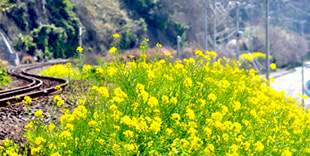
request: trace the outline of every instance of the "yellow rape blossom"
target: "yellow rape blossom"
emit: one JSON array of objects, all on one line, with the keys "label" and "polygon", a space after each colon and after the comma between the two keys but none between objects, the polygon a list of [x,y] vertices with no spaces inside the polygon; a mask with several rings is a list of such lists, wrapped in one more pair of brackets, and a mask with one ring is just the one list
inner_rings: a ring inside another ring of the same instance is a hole
[{"label": "yellow rape blossom", "polygon": [[259,152],[263,151],[264,147],[264,145],[259,141],[258,141],[254,144],[255,148],[255,151]]},{"label": "yellow rape blossom", "polygon": [[292,156],[292,153],[288,150],[284,150],[281,154],[281,156]]},{"label": "yellow rape blossom", "polygon": [[152,107],[156,107],[158,105],[158,101],[155,97],[151,96],[148,101],[148,105],[152,108]]},{"label": "yellow rape blossom", "polygon": [[56,85],[55,90],[60,91],[63,89],[58,85]]},{"label": "yellow rape blossom", "polygon": [[118,37],[119,39],[120,35],[116,33],[116,34],[113,35],[113,37],[117,39]]},{"label": "yellow rape blossom", "polygon": [[129,138],[132,138],[134,134],[132,131],[128,130],[124,131],[126,132],[123,132],[124,135]]},{"label": "yellow rape blossom", "polygon": [[208,95],[208,99],[213,100],[211,101],[215,102],[217,98],[215,94],[211,93]]},{"label": "yellow rape blossom", "polygon": [[189,108],[186,109],[186,114],[184,115],[189,116],[187,117],[191,120],[194,120],[195,118],[195,114],[193,110]]},{"label": "yellow rape blossom", "polygon": [[41,137],[37,137],[35,140],[35,144],[38,145],[42,144],[40,143],[45,143],[46,141],[47,140]]},{"label": "yellow rape blossom", "polygon": [[27,130],[33,127],[34,123],[33,121],[32,121],[23,128],[26,130]]},{"label": "yellow rape blossom", "polygon": [[157,43],[156,46],[160,48],[163,46],[159,43]]},{"label": "yellow rape blossom", "polygon": [[52,132],[55,128],[56,127],[52,122],[48,127],[49,132],[52,133]]},{"label": "yellow rape blossom", "polygon": [[308,100],[308,96],[306,95],[301,95],[300,93],[296,93],[302,98]]},{"label": "yellow rape blossom", "polygon": [[274,70],[276,69],[276,64],[275,63],[271,63],[270,66],[271,69]]},{"label": "yellow rape blossom", "polygon": [[171,115],[171,119],[176,120],[180,120],[181,118],[179,114],[178,113],[174,113]]},{"label": "yellow rape blossom", "polygon": [[50,156],[62,156],[60,154],[56,152],[56,153],[51,154]]},{"label": "yellow rape blossom", "polygon": [[74,125],[70,123],[67,123],[65,129],[68,130],[73,131]]},{"label": "yellow rape blossom", "polygon": [[92,127],[97,125],[97,122],[93,120],[91,121],[87,124],[91,127]]},{"label": "yellow rape blossom", "polygon": [[76,50],[81,53],[83,52],[83,48],[80,46],[78,46]]},{"label": "yellow rape blossom", "polygon": [[32,102],[32,98],[28,96],[25,96],[23,101],[26,105],[30,105]]},{"label": "yellow rape blossom", "polygon": [[37,117],[43,117],[43,114],[42,116],[43,112],[42,110],[38,110],[33,114]]},{"label": "yellow rape blossom", "polygon": [[71,66],[73,65],[69,62],[70,63],[66,63],[66,67],[69,68],[73,67]]},{"label": "yellow rape blossom", "polygon": [[70,132],[66,130],[66,131],[61,132],[59,136],[61,139],[66,140],[71,140],[72,138],[72,136]]},{"label": "yellow rape blossom", "polygon": [[184,84],[186,87],[191,87],[193,84],[192,79],[187,77],[186,79],[185,77]]},{"label": "yellow rape blossom", "polygon": [[114,53],[118,50],[117,49],[116,47],[112,47],[109,51],[109,53],[113,54]]},{"label": "yellow rape blossom", "polygon": [[86,73],[91,71],[92,67],[91,65],[84,65],[83,68],[83,72]]},{"label": "yellow rape blossom", "polygon": [[223,116],[222,115],[220,112],[216,112],[211,114],[212,119],[214,119],[214,121],[222,121]]},{"label": "yellow rape blossom", "polygon": [[176,97],[171,97],[170,102],[171,100],[171,104],[172,102],[175,106],[176,105],[178,101]]}]

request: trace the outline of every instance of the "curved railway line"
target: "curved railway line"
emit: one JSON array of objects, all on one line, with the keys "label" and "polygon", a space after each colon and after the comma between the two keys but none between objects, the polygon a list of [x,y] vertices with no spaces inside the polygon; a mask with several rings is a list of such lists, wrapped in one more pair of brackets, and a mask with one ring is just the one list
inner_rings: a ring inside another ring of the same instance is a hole
[{"label": "curved railway line", "polygon": [[0,106],[4,106],[10,103],[13,103],[22,101],[25,96],[29,96],[29,97],[33,98],[45,95],[47,95],[52,92],[56,91],[55,87],[57,85],[63,88],[67,86],[68,85],[68,81],[64,79],[45,76],[41,76],[30,73],[29,71],[37,68],[41,68],[45,66],[47,66],[59,64],[64,64],[69,62],[71,61],[57,61],[59,62],[43,63],[33,64],[22,66],[16,67],[12,67],[7,69],[7,73],[12,76],[15,77],[20,80],[27,82],[26,84],[13,88],[4,90],[0,90]]}]

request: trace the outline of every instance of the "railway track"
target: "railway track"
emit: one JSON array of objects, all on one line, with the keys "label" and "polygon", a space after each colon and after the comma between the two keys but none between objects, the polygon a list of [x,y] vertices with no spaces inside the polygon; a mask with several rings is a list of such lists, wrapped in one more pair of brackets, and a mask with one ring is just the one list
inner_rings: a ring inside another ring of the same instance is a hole
[{"label": "railway track", "polygon": [[10,103],[14,103],[22,101],[25,96],[29,96],[29,97],[33,98],[45,95],[47,95],[52,92],[56,91],[55,87],[57,85],[63,88],[67,86],[68,82],[64,79],[45,76],[41,76],[33,74],[32,75],[29,71],[34,69],[57,64],[64,64],[69,62],[71,61],[58,61],[60,62],[44,63],[34,64],[23,66],[12,68],[8,68],[7,71],[8,74],[21,80],[27,82],[26,84],[13,88],[5,90],[0,90],[0,106],[5,106],[9,104]]}]

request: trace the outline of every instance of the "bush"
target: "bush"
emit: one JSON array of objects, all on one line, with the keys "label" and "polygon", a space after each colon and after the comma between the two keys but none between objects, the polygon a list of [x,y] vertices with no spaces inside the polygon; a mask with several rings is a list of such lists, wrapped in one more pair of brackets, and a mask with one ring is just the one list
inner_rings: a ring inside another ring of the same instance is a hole
[{"label": "bush", "polygon": [[6,74],[6,69],[2,68],[2,63],[0,59],[0,89],[2,89],[4,87],[8,85],[8,83],[12,81],[11,78],[7,77]]},{"label": "bush", "polygon": [[123,49],[131,49],[137,46],[143,39],[144,38],[147,31],[147,25],[144,20],[143,18],[138,19],[140,20],[136,20],[132,23],[128,24],[128,26],[125,26],[121,32],[120,31],[121,36],[120,43],[120,48]]},{"label": "bush", "polygon": [[18,38],[15,42],[14,40],[14,48],[18,51],[24,51],[28,53],[29,55],[33,56],[35,55],[36,45],[37,44],[33,43],[33,38],[29,36],[25,36],[21,34],[20,35],[19,33]]},{"label": "bush", "polygon": [[42,50],[44,55],[50,58],[50,56],[54,57],[55,58],[64,58],[65,56],[64,51],[68,49],[68,48],[63,46],[63,43],[66,37],[66,35],[63,29],[58,27],[55,27],[55,25],[43,25],[36,29],[35,29],[31,32],[33,37],[33,42],[36,43],[37,47],[38,50]]},{"label": "bush", "polygon": [[22,7],[19,8],[19,7],[14,6],[11,10],[8,15],[8,17],[13,19],[17,26],[20,30],[25,31],[27,30],[28,24],[25,18],[25,12],[26,10]]},{"label": "bush", "polygon": [[143,58],[136,61],[119,64],[115,62],[98,67],[84,66],[83,74],[90,81],[94,73],[102,75],[105,80],[104,86],[96,86],[101,80],[97,80],[88,92],[83,92],[83,96],[77,97],[77,107],[72,111],[66,110],[60,101],[59,96],[55,96],[53,105],[64,112],[58,121],[46,126],[41,123],[43,119],[41,111],[35,112],[36,120],[25,127],[27,129],[26,136],[33,155],[49,155],[57,153],[63,155],[232,155],[278,155],[283,154],[306,155],[310,152],[310,144],[306,140],[309,132],[310,116],[303,108],[296,106],[297,102],[291,97],[285,98],[285,92],[277,92],[264,84],[268,81],[257,75],[255,70],[238,69],[237,63],[224,59],[214,60],[216,53],[210,51],[205,55],[200,51],[196,51],[197,60],[192,59],[169,63],[170,58],[150,63],[146,63]]},{"label": "bush", "polygon": [[[259,52],[255,52],[253,53],[244,53],[239,56],[239,60],[242,61],[247,61],[252,62],[253,57],[255,60],[261,61],[266,60],[266,54]],[[270,58],[269,58],[272,63],[273,60],[273,56],[270,55]]]},{"label": "bush", "polygon": [[[144,19],[148,26],[150,31],[155,37],[160,36],[162,36],[158,34],[163,34],[167,39],[169,43],[176,45],[176,41],[175,40],[178,35],[183,37],[184,41],[186,38],[185,34],[188,29],[189,31],[189,27],[177,20],[172,18],[173,15],[175,10],[171,11],[167,5],[176,5],[174,4],[176,3],[167,1],[147,0],[148,1],[142,0],[124,0],[125,4],[127,5],[129,9],[139,15],[132,18],[141,17]],[[158,40],[164,40],[166,39],[158,38]]]}]

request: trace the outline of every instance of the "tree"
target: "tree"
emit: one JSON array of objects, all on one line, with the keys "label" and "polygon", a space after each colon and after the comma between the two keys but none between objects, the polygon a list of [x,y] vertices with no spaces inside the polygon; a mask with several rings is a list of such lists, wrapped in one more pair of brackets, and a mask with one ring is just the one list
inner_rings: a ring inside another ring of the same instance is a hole
[{"label": "tree", "polygon": [[[309,51],[309,47],[306,40],[296,33],[289,34],[289,33],[280,27],[277,27],[271,26],[270,33],[270,50],[271,54],[275,59],[279,67],[280,66],[295,66],[296,62],[300,61],[303,55],[308,51]],[[263,52],[265,52],[266,46],[264,33],[259,33],[255,38],[254,47],[254,51]],[[263,32],[265,30],[261,27],[257,27],[257,28],[259,32]]]}]

